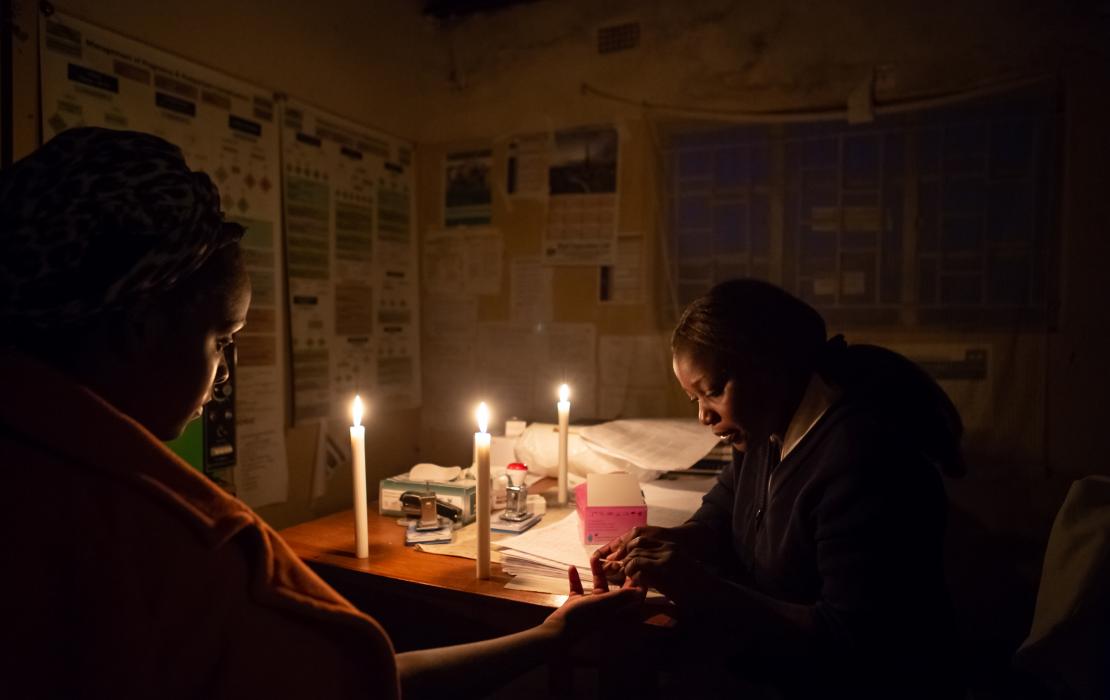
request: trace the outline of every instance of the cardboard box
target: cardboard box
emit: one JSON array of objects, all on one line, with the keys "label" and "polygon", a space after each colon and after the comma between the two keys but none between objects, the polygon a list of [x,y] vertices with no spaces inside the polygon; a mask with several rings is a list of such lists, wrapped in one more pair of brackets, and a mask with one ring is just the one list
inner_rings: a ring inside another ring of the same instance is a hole
[{"label": "cardboard box", "polygon": [[436,495],[437,499],[453,504],[462,510],[462,523],[468,523],[476,520],[476,482],[472,479],[459,479],[455,481],[440,483],[408,480],[410,474],[406,473],[381,480],[379,487],[379,514],[390,516],[404,516],[400,500],[401,494],[406,491],[424,491],[427,484]]},{"label": "cardboard box", "polygon": [[605,474],[588,474],[586,482],[575,488],[575,497],[579,519],[579,533],[584,544],[604,544],[635,527],[647,524],[647,507],[638,481],[633,475],[621,472]]}]

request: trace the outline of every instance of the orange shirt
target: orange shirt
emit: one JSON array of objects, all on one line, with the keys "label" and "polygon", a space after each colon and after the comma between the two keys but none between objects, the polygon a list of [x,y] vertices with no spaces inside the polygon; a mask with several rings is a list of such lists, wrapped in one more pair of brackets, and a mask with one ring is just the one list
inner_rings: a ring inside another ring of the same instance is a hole
[{"label": "orange shirt", "polygon": [[334,698],[397,698],[399,687],[392,645],[379,624],[357,610],[306,567],[278,535],[244,504],[220,490],[174,455],[141,426],[90,391],[51,368],[23,355],[0,354],[0,475],[0,530],[4,536],[4,564],[0,581],[0,695],[6,697],[222,698],[277,697]]}]

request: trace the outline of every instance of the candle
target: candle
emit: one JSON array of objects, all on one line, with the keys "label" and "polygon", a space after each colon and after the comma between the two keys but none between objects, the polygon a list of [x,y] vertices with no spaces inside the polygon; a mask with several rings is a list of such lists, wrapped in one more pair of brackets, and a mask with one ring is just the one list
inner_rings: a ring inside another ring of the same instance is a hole
[{"label": "candle", "polygon": [[356,395],[352,404],[353,425],[350,430],[352,453],[352,474],[354,503],[356,546],[356,553],[358,558],[363,559],[368,558],[368,511],[366,481],[365,446],[365,429],[361,424],[363,412],[363,405],[360,397]]},{"label": "candle", "polygon": [[475,435],[475,448],[477,468],[477,497],[476,501],[477,515],[477,563],[476,574],[478,579],[488,579],[490,575],[490,518],[491,514],[490,499],[491,480],[490,475],[490,435],[487,431],[488,421],[488,408],[483,401],[478,407],[477,416],[479,431]]},{"label": "candle", "polygon": [[557,501],[560,506],[565,506],[568,502],[568,443],[570,403],[569,398],[569,387],[563,383],[558,390],[559,400],[557,404],[559,439],[558,464],[558,482]]}]

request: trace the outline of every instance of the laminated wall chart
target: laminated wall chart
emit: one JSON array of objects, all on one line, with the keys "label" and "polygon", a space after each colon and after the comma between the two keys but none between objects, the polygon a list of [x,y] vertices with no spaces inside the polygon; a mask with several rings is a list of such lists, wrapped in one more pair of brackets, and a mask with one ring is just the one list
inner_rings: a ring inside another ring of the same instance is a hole
[{"label": "laminated wall chart", "polygon": [[411,225],[412,193],[411,150],[407,144],[291,100],[285,105],[282,137],[292,350],[294,421],[298,423],[329,418],[346,419],[355,392],[388,409],[416,407],[420,402],[418,293],[416,275],[416,247]]},{"label": "laminated wall chart", "polygon": [[236,481],[239,498],[253,507],[287,500],[287,476],[284,427],[282,276],[280,236],[279,140],[271,92],[58,13],[42,20],[40,38],[42,125],[45,140],[73,126],[97,126],[153,133],[181,147],[190,168],[206,172],[218,186],[225,216],[247,228],[242,247],[252,279],[253,297],[247,323],[237,339],[238,362],[236,380],[238,457]]}]

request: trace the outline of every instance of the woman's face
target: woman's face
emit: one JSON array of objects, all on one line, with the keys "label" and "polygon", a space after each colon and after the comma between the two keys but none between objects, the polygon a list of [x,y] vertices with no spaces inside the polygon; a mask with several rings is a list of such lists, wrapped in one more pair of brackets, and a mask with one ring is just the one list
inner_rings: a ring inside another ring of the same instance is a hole
[{"label": "woman's face", "polygon": [[[202,407],[212,398],[214,386],[228,378],[224,351],[244,324],[251,297],[249,277],[237,252],[231,251],[225,259],[212,261],[220,275],[218,284],[213,281],[214,275],[199,273],[199,284],[210,283],[210,289],[199,289],[195,303],[166,308],[161,311],[165,332],[152,340],[134,374],[139,380],[133,394],[136,403],[130,413],[161,440],[176,439],[190,421],[200,416]],[[143,376],[158,378],[153,382],[142,381]]]},{"label": "woman's face", "polygon": [[782,402],[779,390],[764,372],[716,369],[692,353],[678,350],[673,357],[673,371],[679,383],[691,402],[697,405],[699,421],[738,449],[744,450],[749,442],[768,438],[773,431]]}]

